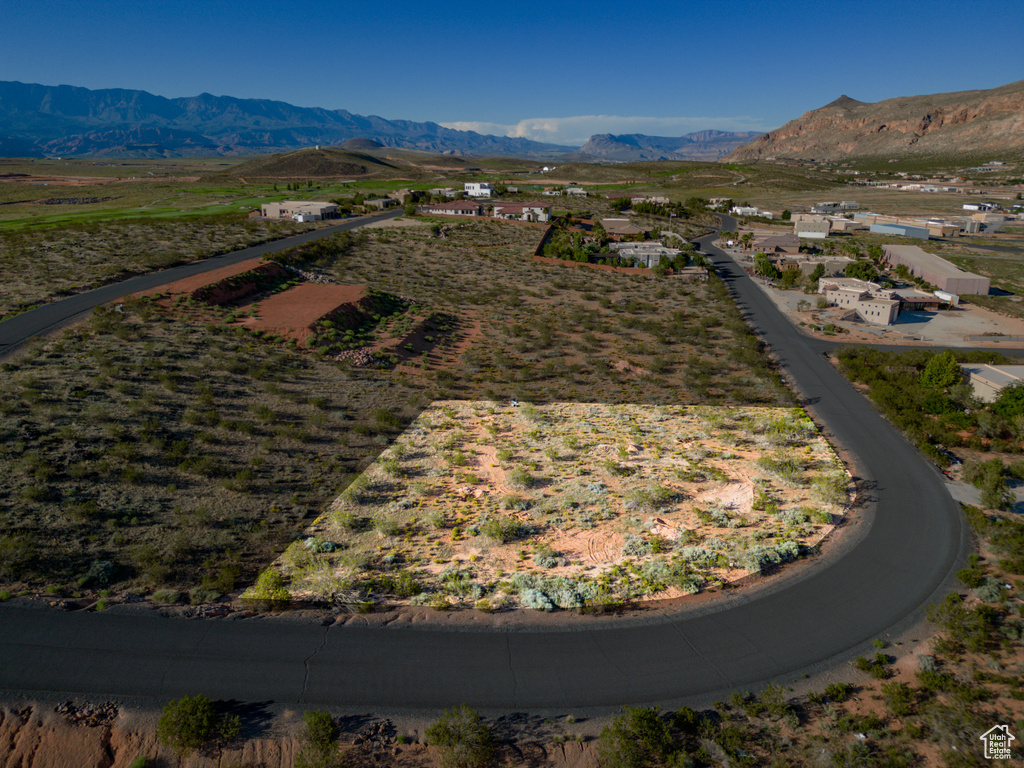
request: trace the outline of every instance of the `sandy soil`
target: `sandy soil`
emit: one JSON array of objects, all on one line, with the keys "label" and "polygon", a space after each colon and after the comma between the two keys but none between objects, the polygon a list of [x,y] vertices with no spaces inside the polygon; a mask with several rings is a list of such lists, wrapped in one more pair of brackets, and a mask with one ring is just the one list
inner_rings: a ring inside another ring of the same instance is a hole
[{"label": "sandy soil", "polygon": [[340,285],[325,285],[309,283],[302,283],[285,291],[271,295],[257,302],[244,305],[258,312],[256,316],[244,317],[237,323],[251,329],[271,331],[286,338],[294,338],[303,347],[312,324],[317,320],[343,305],[356,302],[366,295],[366,286]]},{"label": "sandy soil", "polygon": [[[659,560],[658,555],[688,548],[702,552],[695,580],[643,595],[664,600],[697,591],[702,584],[732,582],[751,575],[738,561],[757,541],[766,547],[790,540],[812,548],[843,518],[844,506],[825,503],[813,495],[811,478],[844,471],[835,453],[806,418],[783,409],[651,408],[594,404],[561,404],[514,407],[507,403],[447,401],[432,404],[306,534],[314,540],[338,542],[345,555],[322,555],[313,566],[290,548],[276,566],[293,577],[292,593],[299,598],[323,598],[332,572],[340,581],[350,577],[353,552],[365,550],[368,557],[406,563],[419,580],[440,594],[455,568],[477,584],[497,584],[514,572],[603,583],[611,590],[634,595],[641,567]],[[765,455],[790,457],[800,464],[800,480],[779,480],[754,462]],[[377,522],[378,531],[352,537],[337,521],[353,515]],[[489,520],[504,520],[523,532],[504,541],[486,533]],[[758,431],[779,420],[794,419],[790,423],[801,435],[782,439]],[[390,487],[386,495],[371,501],[360,497],[361,488]],[[489,605],[504,606],[511,598],[500,589],[488,595]]]}]

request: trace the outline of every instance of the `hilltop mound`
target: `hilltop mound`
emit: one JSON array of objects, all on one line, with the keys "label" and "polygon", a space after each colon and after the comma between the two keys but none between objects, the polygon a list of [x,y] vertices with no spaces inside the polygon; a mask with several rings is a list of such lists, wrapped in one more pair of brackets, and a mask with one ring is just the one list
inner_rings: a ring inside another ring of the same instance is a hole
[{"label": "hilltop mound", "polygon": [[377,175],[389,175],[388,171],[395,171],[396,167],[389,163],[369,155],[336,149],[304,149],[287,153],[255,158],[232,168],[229,172],[231,176],[280,178],[313,177],[343,177]]},{"label": "hilltop mound", "polygon": [[929,158],[970,161],[976,158],[997,159],[1016,159],[1024,150],[1024,80],[993,89],[896,98],[874,103],[859,102],[844,95],[827,105],[809,112],[733,151],[725,160],[729,162],[745,162],[771,158],[838,160],[854,158]]},{"label": "hilltop mound", "polygon": [[383,148],[383,144],[375,140],[366,138],[352,138],[339,145],[341,149],[349,151],[362,151]]}]

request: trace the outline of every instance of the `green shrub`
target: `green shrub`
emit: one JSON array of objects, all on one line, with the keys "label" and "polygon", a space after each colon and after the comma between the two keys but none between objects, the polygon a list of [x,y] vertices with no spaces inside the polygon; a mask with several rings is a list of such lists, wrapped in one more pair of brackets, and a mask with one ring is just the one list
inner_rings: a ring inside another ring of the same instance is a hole
[{"label": "green shrub", "polygon": [[212,702],[206,696],[197,695],[173,700],[166,705],[158,722],[157,733],[160,742],[169,746],[180,756],[188,755],[203,747],[212,738],[217,721]]},{"label": "green shrub", "polygon": [[505,516],[500,516],[484,520],[479,527],[480,533],[498,543],[506,543],[520,539],[529,534],[530,528],[513,517]]},{"label": "green shrub", "polygon": [[303,716],[305,730],[301,738],[301,746],[299,754],[295,757],[295,768],[332,768],[339,765],[339,758],[335,741],[337,734],[337,730],[333,719],[329,713],[323,710],[307,710]]},{"label": "green shrub", "polygon": [[480,715],[464,704],[446,711],[441,718],[426,729],[425,733],[428,744],[438,747],[442,768],[482,768],[491,760],[495,749],[493,736]]},{"label": "green shrub", "polygon": [[634,707],[615,717],[612,724],[603,729],[598,747],[598,753],[602,766],[614,766],[618,768],[643,768],[673,764],[669,762],[678,749],[668,726],[657,708]]},{"label": "green shrub", "polygon": [[290,600],[290,594],[287,589],[282,574],[275,568],[271,567],[264,571],[258,578],[255,585],[244,596],[259,600],[286,601]]}]

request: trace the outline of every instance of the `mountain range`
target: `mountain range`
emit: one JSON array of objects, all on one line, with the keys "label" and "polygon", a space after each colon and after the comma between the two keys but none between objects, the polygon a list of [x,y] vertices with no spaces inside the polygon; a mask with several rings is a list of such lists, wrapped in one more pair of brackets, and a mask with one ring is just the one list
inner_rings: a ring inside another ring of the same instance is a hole
[{"label": "mountain range", "polygon": [[443,154],[551,158],[576,150],[572,147],[450,129],[433,122],[416,122],[353,114],[347,111],[297,107],[280,101],[207,95],[169,99],[138,90],[114,89],[93,90],[65,85],[49,86],[0,80],[0,156],[51,156],[78,155],[132,157],[243,155],[286,151],[317,145],[336,145],[355,138],[373,139],[383,145]]},{"label": "mountain range", "polygon": [[511,156],[530,159],[576,159],[592,162],[623,162],[665,159],[715,160],[757,134],[705,131],[678,138],[604,134],[595,136],[582,148],[450,129],[433,122],[416,122],[357,115],[344,110],[298,107],[279,101],[207,95],[170,99],[138,90],[116,89],[93,90],[66,85],[52,86],[0,80],[0,157],[82,155],[86,156],[157,157],[264,154],[294,150],[318,145],[335,146],[351,140],[367,140],[384,146],[459,156]]},{"label": "mountain range", "polygon": [[810,111],[729,154],[726,160],[740,162],[770,159],[812,159],[834,161],[862,158],[908,159],[912,158],[981,159],[1019,158],[1024,150],[1024,80],[996,88],[896,98],[873,103],[862,102],[844,95],[823,107]]},{"label": "mountain range", "polygon": [[597,161],[626,162],[669,160],[694,160],[715,161],[725,156],[738,147],[761,135],[761,132],[725,132],[713,130],[705,130],[676,138],[631,134],[620,135],[600,134],[593,135],[578,151],[579,155],[587,156]]}]

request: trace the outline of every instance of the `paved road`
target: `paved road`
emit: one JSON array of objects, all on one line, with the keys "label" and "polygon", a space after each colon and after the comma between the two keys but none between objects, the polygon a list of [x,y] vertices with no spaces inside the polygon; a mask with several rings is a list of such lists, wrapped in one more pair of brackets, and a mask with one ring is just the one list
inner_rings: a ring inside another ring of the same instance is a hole
[{"label": "paved road", "polygon": [[37,308],[0,322],[0,358],[29,339],[65,326],[83,317],[98,306],[136,292],[147,290],[187,277],[234,264],[249,259],[280,251],[345,230],[353,229],[372,222],[399,216],[403,211],[399,209],[382,214],[344,220],[333,226],[313,231],[157,272],[150,273],[81,293]]},{"label": "paved road", "polygon": [[969,547],[967,531],[939,476],[800,335],[726,256],[710,246],[706,247],[756,328],[772,346],[818,419],[857,457],[855,470],[868,503],[838,546],[843,555],[799,566],[792,576],[765,589],[742,592],[665,618],[575,621],[569,629],[465,631],[409,625],[374,628],[350,624],[327,627],[276,620],[172,620],[153,615],[63,613],[32,606],[0,604],[0,689],[83,692],[168,698],[200,692],[218,698],[390,709],[437,709],[460,701],[488,711],[515,710],[598,711],[628,703],[707,703],[737,689],[753,689],[773,679],[789,681],[871,650],[869,640],[908,627],[920,618],[922,605],[944,594]]}]

